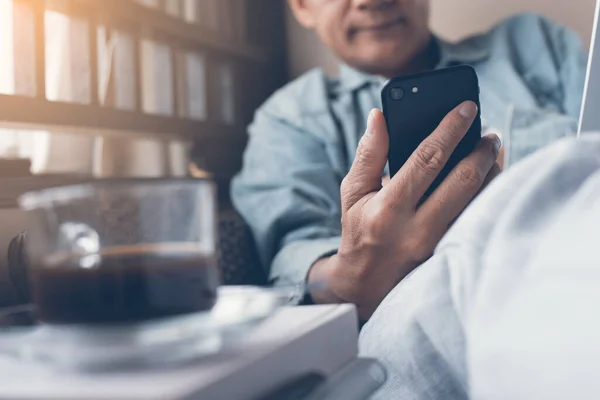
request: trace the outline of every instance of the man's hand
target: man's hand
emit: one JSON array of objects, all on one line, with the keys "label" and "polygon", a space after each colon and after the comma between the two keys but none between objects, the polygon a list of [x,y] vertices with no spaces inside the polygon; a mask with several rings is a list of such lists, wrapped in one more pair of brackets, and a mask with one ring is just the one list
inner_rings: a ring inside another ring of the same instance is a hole
[{"label": "man's hand", "polygon": [[387,159],[389,140],[384,117],[380,111],[374,109],[369,116],[367,130],[359,145],[353,166],[341,185],[342,209],[342,241],[337,255],[315,263],[309,274],[309,282],[324,281],[328,283],[328,290],[311,293],[316,303],[350,302],[356,304],[362,319],[368,319],[388,293],[415,268],[431,256],[434,249],[451,224],[484,186],[488,182],[499,173],[499,167],[495,164],[501,144],[498,136],[490,135],[482,138],[475,151],[458,165],[427,200],[420,204],[426,191],[443,168],[455,148],[469,129],[477,113],[476,104],[467,101],[450,112],[438,127],[419,147],[398,173],[383,188],[381,178]]},{"label": "man's hand", "polygon": [[499,153],[498,159],[497,160],[497,164],[498,164],[500,169],[503,170],[504,170],[504,151],[505,153],[504,147],[502,147]]}]

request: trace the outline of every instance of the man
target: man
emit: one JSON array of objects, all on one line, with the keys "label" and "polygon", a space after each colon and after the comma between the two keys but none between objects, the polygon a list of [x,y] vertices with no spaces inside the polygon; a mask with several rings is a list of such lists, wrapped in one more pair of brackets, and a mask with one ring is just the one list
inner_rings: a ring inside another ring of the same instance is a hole
[{"label": "man", "polygon": [[[397,75],[461,64],[471,64],[479,74],[484,122],[488,127],[509,127],[511,158],[519,159],[551,141],[575,131],[583,89],[585,59],[580,42],[573,33],[534,15],[516,17],[500,25],[488,33],[456,44],[449,44],[433,36],[428,26],[429,4],[428,0],[289,0],[297,20],[307,28],[315,30],[324,43],[332,49],[344,63],[339,79],[329,79],[319,70],[310,72],[278,92],[259,110],[249,130],[250,138],[242,171],[233,183],[232,194],[235,205],[251,226],[264,264],[274,284],[301,284],[305,282],[327,282],[326,289],[313,289],[309,300],[318,303],[352,302],[357,305],[361,319],[367,320],[390,291],[410,272],[428,258],[450,225],[477,194],[499,171],[494,162],[498,154],[499,140],[493,135],[484,137],[475,152],[462,162],[431,197],[419,209],[416,204],[472,122],[476,112],[475,104],[465,103],[454,110],[383,190],[379,178],[384,174],[387,137],[372,132],[384,130],[385,124],[379,111],[370,112],[368,129],[366,117],[371,109],[380,107],[380,88],[384,80]],[[358,145],[366,128],[366,140],[376,140],[373,146]],[[355,161],[363,167],[350,169]]]}]

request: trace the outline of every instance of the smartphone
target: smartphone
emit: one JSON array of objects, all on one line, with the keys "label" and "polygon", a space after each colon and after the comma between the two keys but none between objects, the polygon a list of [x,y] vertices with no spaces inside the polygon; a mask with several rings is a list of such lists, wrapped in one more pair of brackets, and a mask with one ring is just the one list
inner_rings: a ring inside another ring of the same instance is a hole
[{"label": "smartphone", "polygon": [[482,130],[478,78],[474,68],[465,65],[405,76],[389,80],[382,89],[382,103],[388,131],[390,138],[390,145],[388,157],[391,177],[397,173],[421,143],[425,139],[433,132],[448,113],[460,104],[466,101],[474,101],[478,107],[478,114],[472,125],[449,159],[444,168],[424,195],[429,196],[441,183],[456,166],[459,162],[471,153],[480,139]]}]

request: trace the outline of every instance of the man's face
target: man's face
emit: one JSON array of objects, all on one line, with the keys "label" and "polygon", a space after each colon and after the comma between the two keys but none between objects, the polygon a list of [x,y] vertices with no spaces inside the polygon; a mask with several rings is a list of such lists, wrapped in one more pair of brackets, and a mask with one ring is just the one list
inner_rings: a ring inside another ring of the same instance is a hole
[{"label": "man's face", "polygon": [[394,75],[409,67],[428,45],[431,35],[429,28],[429,0],[289,0],[300,23],[317,32],[323,42],[329,47],[347,64],[369,73],[390,76]]}]

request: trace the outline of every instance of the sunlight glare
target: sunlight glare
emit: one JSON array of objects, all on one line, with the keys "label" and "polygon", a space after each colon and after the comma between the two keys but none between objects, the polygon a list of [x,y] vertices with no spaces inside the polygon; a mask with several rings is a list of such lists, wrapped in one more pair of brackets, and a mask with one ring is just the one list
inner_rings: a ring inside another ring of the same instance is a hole
[{"label": "sunlight glare", "polygon": [[0,94],[14,94],[15,90],[14,78],[15,74],[14,67],[14,51],[13,28],[13,4],[12,0],[0,0],[0,60],[3,60],[0,63]]}]

